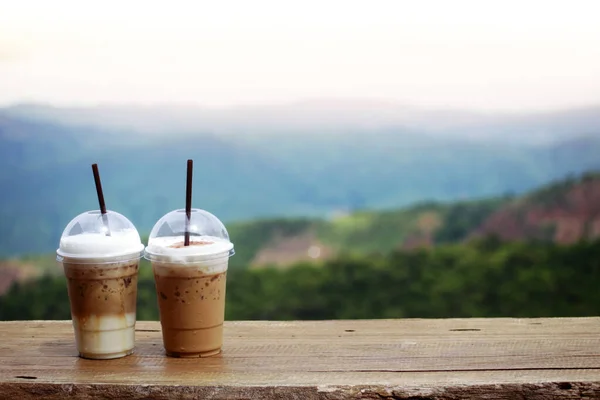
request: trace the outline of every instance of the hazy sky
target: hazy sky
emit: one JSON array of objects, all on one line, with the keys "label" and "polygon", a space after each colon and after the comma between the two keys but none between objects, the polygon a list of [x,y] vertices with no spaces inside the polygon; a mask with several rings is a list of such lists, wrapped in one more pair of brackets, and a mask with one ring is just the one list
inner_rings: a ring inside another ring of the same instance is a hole
[{"label": "hazy sky", "polygon": [[40,101],[63,105],[109,103],[194,103],[209,106],[267,103],[320,97],[389,99],[408,104],[509,110],[558,108],[600,103],[600,1],[547,1],[376,0],[354,1],[266,1],[262,0],[238,1],[153,1],[1,0],[0,5],[0,105],[28,101]]}]

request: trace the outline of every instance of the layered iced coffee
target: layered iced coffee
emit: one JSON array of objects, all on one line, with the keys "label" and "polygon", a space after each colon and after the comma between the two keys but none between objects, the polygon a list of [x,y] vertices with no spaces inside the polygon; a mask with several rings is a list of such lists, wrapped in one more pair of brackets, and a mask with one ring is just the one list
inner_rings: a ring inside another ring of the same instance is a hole
[{"label": "layered iced coffee", "polygon": [[[58,261],[62,264],[67,280],[67,284],[77,348],[81,357],[96,359],[107,359],[123,357],[133,352],[135,339],[137,283],[139,260],[143,247],[138,233],[129,220],[117,213],[109,211],[104,217],[104,222],[99,212],[93,211],[82,214],[74,219],[64,231],[57,254]],[[106,220],[111,232],[107,231]]]},{"label": "layered iced coffee", "polygon": [[191,216],[192,236],[188,246],[184,246],[184,241],[181,229],[183,220],[182,209],[168,214],[156,224],[150,236],[146,257],[152,262],[161,321],[163,340],[167,355],[175,357],[206,357],[220,353],[223,342],[223,328],[226,288],[226,277],[229,257],[233,254],[233,246],[222,223],[207,211],[193,209]]}]

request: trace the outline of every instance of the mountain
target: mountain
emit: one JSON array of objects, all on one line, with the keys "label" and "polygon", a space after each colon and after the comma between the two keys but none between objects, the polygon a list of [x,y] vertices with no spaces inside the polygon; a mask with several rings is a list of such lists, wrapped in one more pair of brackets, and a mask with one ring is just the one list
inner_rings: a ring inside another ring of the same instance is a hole
[{"label": "mountain", "polygon": [[[108,207],[128,216],[142,233],[147,233],[158,218],[170,210],[184,206],[185,159],[194,158],[194,206],[211,210],[228,224],[234,221],[280,217],[326,217],[356,210],[391,209],[425,201],[452,201],[522,193],[547,182],[590,169],[600,169],[600,129],[592,132],[594,111],[551,115],[565,121],[561,129],[566,132],[572,126],[570,135],[558,133],[551,143],[526,144],[505,140],[474,139],[448,131],[436,132],[427,124],[410,127],[400,125],[384,127],[384,123],[358,124],[354,127],[337,124],[347,108],[340,106],[332,123],[320,129],[312,122],[293,124],[287,115],[293,113],[282,105],[282,115],[276,113],[270,128],[265,110],[241,109],[235,126],[221,130],[209,130],[212,112],[195,108],[142,111],[133,115],[126,109],[84,109],[68,110],[35,106],[22,106],[0,110],[0,255],[7,256],[54,251],[65,224],[77,214],[97,207],[90,164],[99,164]],[[393,114],[394,108],[371,107],[360,113],[356,104],[356,115]],[[160,120],[154,135],[132,122],[145,119],[147,127]],[[296,110],[296,117],[313,115],[314,106],[305,105],[308,111]],[[188,116],[193,123],[169,125],[179,117]],[[465,113],[460,122],[477,120],[481,116]],[[207,120],[204,131],[194,124],[204,116]],[[220,111],[224,122],[232,112]],[[572,121],[566,115],[580,115]]]},{"label": "mountain", "polygon": [[504,197],[453,203],[425,203],[404,209],[385,211],[364,211],[340,216],[327,220],[273,220],[231,225],[232,239],[238,243],[237,259],[232,259],[232,264],[239,267],[273,265],[282,267],[304,261],[318,261],[336,257],[341,254],[368,255],[386,254],[394,250],[436,246],[441,244],[471,241],[477,238],[493,237],[501,241],[524,241],[535,240],[567,245],[583,240],[600,239],[600,172],[585,174],[550,184],[519,197]]},{"label": "mountain", "polygon": [[[600,172],[587,174],[553,183],[519,197],[503,197],[452,203],[424,203],[403,209],[380,211],[363,211],[337,215],[331,218],[281,218],[232,223],[227,228],[236,247],[236,255],[230,259],[230,270],[235,271],[273,266],[283,269],[299,263],[319,264],[328,260],[333,261],[344,256],[379,259],[395,250],[436,247],[440,245],[470,242],[481,238],[491,240],[493,248],[502,242],[533,241],[568,245],[584,240],[600,240]],[[43,274],[61,275],[54,260],[54,253],[0,261],[0,296],[15,282],[28,281]],[[144,276],[151,277],[151,270],[147,264],[142,269]]]},{"label": "mountain", "polygon": [[332,133],[345,134],[348,130],[373,131],[399,128],[450,138],[467,139],[476,141],[511,142],[515,144],[549,144],[579,136],[596,135],[600,132],[600,106],[581,107],[572,109],[517,113],[478,112],[456,109],[428,109],[388,101],[353,99],[309,99],[295,102],[270,105],[241,106],[226,108],[204,108],[193,105],[114,105],[62,108],[39,104],[21,104],[5,108],[4,113],[13,116],[78,127],[94,126],[107,130],[126,130],[142,132],[147,136],[158,136],[166,132],[178,135],[193,134],[200,131],[222,134],[280,133],[304,135],[308,132]]},{"label": "mountain", "polygon": [[561,244],[571,244],[583,239],[591,240],[600,237],[600,174],[591,174],[585,174],[579,179],[570,179],[547,186],[521,199],[507,203],[501,208],[492,213],[472,232],[471,236],[486,236],[493,235],[502,240],[520,240],[529,239],[548,240]]},{"label": "mountain", "polygon": [[[120,137],[51,125],[4,118],[0,123],[0,172],[0,218],[1,253],[12,254],[49,251],[55,248],[62,230],[68,221],[77,214],[97,207],[90,165],[95,162],[99,164],[108,207],[125,213],[142,231],[148,231],[156,220],[169,210],[184,207],[185,161],[189,157],[195,159],[195,199],[228,220],[248,217],[248,210],[255,215],[292,212],[296,205],[293,191],[303,190],[303,184],[298,178],[290,179],[284,166],[261,155],[249,154],[239,147],[208,134],[202,134],[193,138],[165,139],[152,145],[138,144],[122,144]],[[275,204],[263,201],[265,197],[279,199]]]}]

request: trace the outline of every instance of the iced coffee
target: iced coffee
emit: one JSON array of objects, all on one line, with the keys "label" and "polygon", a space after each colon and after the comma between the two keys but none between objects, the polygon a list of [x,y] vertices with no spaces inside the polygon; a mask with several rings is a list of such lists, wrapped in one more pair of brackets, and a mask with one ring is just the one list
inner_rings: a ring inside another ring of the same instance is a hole
[{"label": "iced coffee", "polygon": [[129,220],[120,214],[110,211],[102,216],[99,211],[89,211],[74,218],[64,231],[57,254],[57,259],[63,267],[65,273],[77,348],[81,357],[95,359],[109,359],[122,357],[132,353],[134,349],[135,337],[137,283],[139,260],[144,247],[141,242],[138,232]]},{"label": "iced coffee", "polygon": [[156,287],[162,329],[163,341],[167,355],[174,357],[206,357],[220,353],[223,342],[223,328],[226,288],[226,277],[229,257],[233,254],[233,246],[223,225],[214,215],[202,210],[192,209],[190,228],[191,239],[188,246],[184,245],[183,231],[185,215],[183,210],[178,210],[168,214],[157,222],[151,234],[145,254],[152,264]]}]

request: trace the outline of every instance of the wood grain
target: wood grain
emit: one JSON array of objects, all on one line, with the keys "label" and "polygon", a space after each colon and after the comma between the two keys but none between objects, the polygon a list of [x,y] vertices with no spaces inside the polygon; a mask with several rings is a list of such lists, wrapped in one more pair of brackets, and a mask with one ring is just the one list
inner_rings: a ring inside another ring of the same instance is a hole
[{"label": "wood grain", "polygon": [[136,354],[117,360],[97,361],[80,359],[76,354],[71,321],[0,322],[0,398],[32,399],[40,396],[51,399],[70,397],[88,399],[92,398],[163,399],[173,398],[250,399],[430,399],[600,399],[600,318],[539,319],[355,320],[350,321],[226,322],[223,354],[207,359],[173,359],[165,356],[158,322],[137,322]]}]

